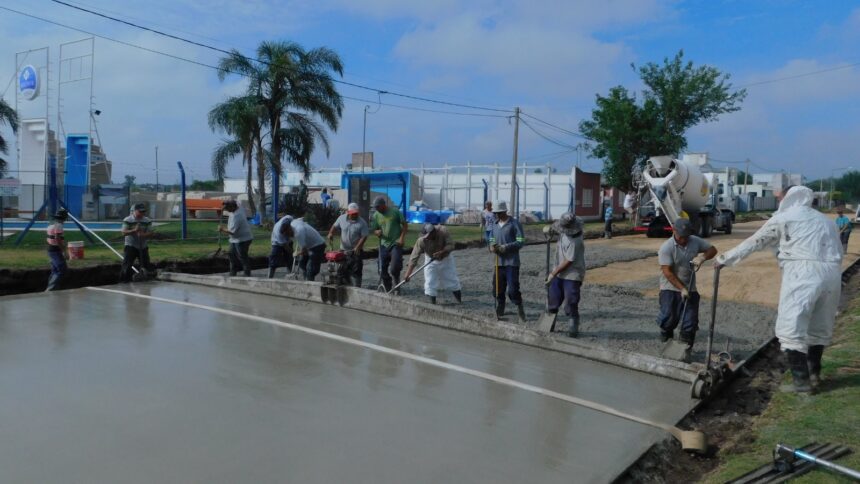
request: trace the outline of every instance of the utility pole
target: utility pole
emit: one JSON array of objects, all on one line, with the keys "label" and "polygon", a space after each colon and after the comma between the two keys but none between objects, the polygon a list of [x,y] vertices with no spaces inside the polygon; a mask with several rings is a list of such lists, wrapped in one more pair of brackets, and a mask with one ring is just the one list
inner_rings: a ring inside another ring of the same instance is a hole
[{"label": "utility pole", "polygon": [[362,174],[365,170],[366,158],[366,126],[367,112],[370,106],[366,105],[364,108],[363,134],[362,149]]},{"label": "utility pole", "polygon": [[515,106],[514,115],[515,120],[514,131],[514,136],[513,151],[511,175],[511,192],[509,204],[510,209],[514,208],[517,194],[516,179],[516,174],[518,159],[518,132],[520,117],[520,108]]},{"label": "utility pole", "polygon": [[155,159],[156,181],[156,193],[160,192],[159,191],[159,182],[158,155],[158,147],[156,144],[155,149]]},{"label": "utility pole", "polygon": [[746,160],[746,166],[744,174],[745,174],[744,179],[744,194],[748,194],[748,183],[749,171],[750,161],[748,157]]}]

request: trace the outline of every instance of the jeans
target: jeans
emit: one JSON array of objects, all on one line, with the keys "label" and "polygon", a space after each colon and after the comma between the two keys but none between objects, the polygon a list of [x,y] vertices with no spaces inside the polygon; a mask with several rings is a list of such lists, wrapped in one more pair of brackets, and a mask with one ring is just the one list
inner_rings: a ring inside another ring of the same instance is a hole
[{"label": "jeans", "polygon": [[840,240],[842,244],[843,248],[843,253],[847,253],[847,247],[849,239],[851,232],[849,231],[845,231],[847,232],[842,232],[838,235],[840,235]]},{"label": "jeans", "polygon": [[303,273],[306,281],[313,281],[318,273],[319,274],[322,262],[325,256],[325,245],[324,243],[309,249],[307,254],[300,259],[299,266]]},{"label": "jeans", "polygon": [[556,313],[564,300],[564,311],[567,316],[579,316],[578,305],[580,301],[580,292],[582,281],[567,280],[555,276],[549,288],[549,292],[548,311]]},{"label": "jeans", "polygon": [[363,261],[360,253],[356,252],[352,252],[347,258],[345,271],[350,283],[356,287],[360,287],[361,285],[363,274]]},{"label": "jeans", "polygon": [[292,250],[290,245],[272,245],[270,254],[268,258],[268,267],[271,269],[276,269],[285,265],[288,269],[292,268],[293,260]]},{"label": "jeans", "polygon": [[498,266],[499,275],[498,292],[496,294],[496,274],[493,275],[493,291],[500,304],[504,304],[505,300],[505,293],[508,297],[515,305],[522,305],[522,298],[520,290],[519,277],[519,266]]},{"label": "jeans", "polygon": [[48,255],[50,260],[51,268],[47,290],[54,290],[67,270],[67,264],[62,250],[52,250],[48,249]]},{"label": "jeans", "polygon": [[399,281],[403,263],[403,250],[402,246],[396,244],[388,248],[382,244],[379,249],[379,256],[381,263],[381,277],[386,290],[392,289],[392,277],[397,281]]},{"label": "jeans", "polygon": [[[694,333],[698,329],[700,296],[698,292],[691,292],[689,300],[687,302],[686,310],[684,310],[684,300],[680,292],[669,290],[661,290],[659,296],[660,310],[657,321],[661,329],[664,333],[671,333],[681,323],[681,332],[690,332]],[[682,321],[682,312],[684,312]]]},{"label": "jeans", "polygon": [[252,240],[235,243],[230,243],[230,247],[228,255],[230,266],[229,272],[230,276],[236,276],[240,265],[241,265],[245,277],[251,277],[251,266],[249,256],[249,250]]},{"label": "jeans", "polygon": [[123,260],[120,277],[120,282],[130,282],[132,279],[134,262],[139,258],[140,266],[146,270],[151,270],[155,268],[150,262],[148,248],[143,248],[142,250],[132,246],[124,246]]}]

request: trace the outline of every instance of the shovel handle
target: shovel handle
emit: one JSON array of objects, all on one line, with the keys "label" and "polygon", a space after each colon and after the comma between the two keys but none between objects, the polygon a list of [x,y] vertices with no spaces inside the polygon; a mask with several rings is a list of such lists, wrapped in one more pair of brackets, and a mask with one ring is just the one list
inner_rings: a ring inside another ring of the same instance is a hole
[{"label": "shovel handle", "polygon": [[719,280],[721,268],[720,266],[715,266],[714,272],[713,293],[711,303],[711,316],[709,330],[705,365],[707,369],[711,367],[711,357],[713,346],[713,342],[715,327],[716,312],[718,295]]}]

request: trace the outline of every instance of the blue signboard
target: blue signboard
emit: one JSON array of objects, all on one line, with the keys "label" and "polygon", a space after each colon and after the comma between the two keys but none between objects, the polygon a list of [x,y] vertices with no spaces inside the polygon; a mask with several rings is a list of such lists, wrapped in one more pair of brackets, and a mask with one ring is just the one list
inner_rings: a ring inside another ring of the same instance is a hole
[{"label": "blue signboard", "polygon": [[39,85],[38,71],[31,65],[27,65],[22,68],[18,76],[18,84],[19,92],[25,99],[32,100],[38,95]]}]

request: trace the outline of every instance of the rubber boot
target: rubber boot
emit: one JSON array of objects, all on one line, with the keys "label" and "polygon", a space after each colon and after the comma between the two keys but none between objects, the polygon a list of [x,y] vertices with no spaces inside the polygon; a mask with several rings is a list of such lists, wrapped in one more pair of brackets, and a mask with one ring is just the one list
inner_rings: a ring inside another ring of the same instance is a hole
[{"label": "rubber boot", "polygon": [[695,331],[681,331],[679,334],[679,340],[686,344],[686,349],[685,347],[683,362],[688,363],[692,362],[692,353],[693,347],[695,340]]},{"label": "rubber boot", "polygon": [[353,277],[354,287],[361,287],[362,285],[362,277]]},{"label": "rubber boot", "polygon": [[518,319],[519,323],[525,324],[527,322],[523,304],[519,304],[518,306],[517,304],[517,311]]},{"label": "rubber boot", "polygon": [[812,393],[812,387],[810,383],[810,377],[809,364],[807,359],[807,355],[799,351],[791,350],[786,350],[785,353],[793,379],[793,383],[788,385],[781,385],[780,390],[784,392],[805,393]]},{"label": "rubber boot", "polygon": [[[393,286],[395,287],[400,283],[400,279],[399,276],[394,276],[393,279]],[[399,288],[394,291],[395,296],[396,295],[400,295],[400,290]]]},{"label": "rubber boot", "polygon": [[437,304],[437,300],[436,296],[430,296],[429,295],[430,303],[434,305]]},{"label": "rubber boot", "polygon": [[809,371],[809,378],[811,386],[814,390],[817,390],[820,384],[821,362],[824,349],[824,345],[813,345],[808,348],[807,359]]},{"label": "rubber boot", "polygon": [[660,342],[665,343],[670,340],[674,338],[674,332],[672,331],[668,331],[668,332],[661,329],[660,334]]},{"label": "rubber boot", "polygon": [[462,303],[462,292],[459,290],[455,291],[453,291],[453,294],[457,303]]},{"label": "rubber boot", "polygon": [[577,315],[570,317],[570,326],[568,336],[572,338],[577,338],[579,334],[580,317]]},{"label": "rubber boot", "polygon": [[503,300],[497,302],[496,313],[497,319],[501,320],[504,314],[505,310],[505,306],[506,302]]},{"label": "rubber boot", "polygon": [[268,270],[268,277],[269,279],[273,279],[275,275],[276,269],[271,267]]}]

